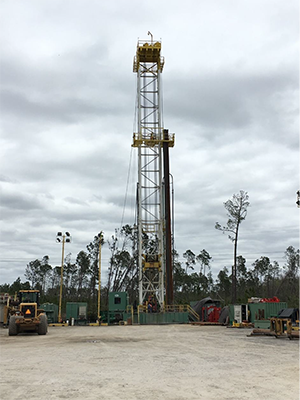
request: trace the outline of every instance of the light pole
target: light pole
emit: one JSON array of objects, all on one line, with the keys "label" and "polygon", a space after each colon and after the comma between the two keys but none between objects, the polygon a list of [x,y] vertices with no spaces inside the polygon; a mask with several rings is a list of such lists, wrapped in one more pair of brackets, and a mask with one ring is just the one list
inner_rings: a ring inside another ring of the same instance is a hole
[{"label": "light pole", "polygon": [[62,296],[63,278],[64,258],[64,247],[65,243],[71,242],[71,237],[69,232],[65,232],[63,235],[62,232],[58,232],[57,234],[56,241],[58,243],[62,243],[62,250],[61,269],[60,289],[59,306],[58,322],[61,323],[62,321],[61,313],[62,303]]},{"label": "light pole", "polygon": [[102,230],[97,236],[99,239],[99,247],[98,266],[98,278],[99,282],[98,291],[98,321],[100,325],[101,316],[100,314],[101,296],[101,248],[103,237]]}]

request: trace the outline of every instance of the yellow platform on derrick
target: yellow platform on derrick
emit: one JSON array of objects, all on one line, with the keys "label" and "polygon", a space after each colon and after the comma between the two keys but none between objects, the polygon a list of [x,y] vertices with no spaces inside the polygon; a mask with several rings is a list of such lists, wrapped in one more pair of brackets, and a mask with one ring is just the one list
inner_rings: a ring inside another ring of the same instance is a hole
[{"label": "yellow platform on derrick", "polygon": [[151,42],[145,41],[138,41],[136,54],[134,58],[133,67],[133,72],[138,72],[140,63],[157,63],[157,66],[160,72],[162,72],[164,64],[164,57],[160,56],[161,48],[161,42],[157,41],[153,42],[151,39]]}]

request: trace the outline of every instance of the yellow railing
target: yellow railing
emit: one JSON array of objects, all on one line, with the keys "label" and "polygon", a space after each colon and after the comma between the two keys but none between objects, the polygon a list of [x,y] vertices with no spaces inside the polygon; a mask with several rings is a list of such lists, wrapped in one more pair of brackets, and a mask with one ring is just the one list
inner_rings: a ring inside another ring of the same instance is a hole
[{"label": "yellow railing", "polygon": [[156,133],[154,130],[154,133],[148,135],[139,133],[134,133],[133,136],[133,142],[132,147],[138,147],[142,145],[147,145],[147,147],[153,147],[157,145],[161,145],[165,142],[169,143],[168,144],[168,147],[174,147],[175,143],[175,135],[173,134],[169,134],[167,139],[162,138],[161,132]]},{"label": "yellow railing", "polygon": [[190,315],[192,315],[195,319],[196,317],[197,321],[200,321],[200,317],[198,313],[189,305],[186,307],[188,307],[188,311]]}]

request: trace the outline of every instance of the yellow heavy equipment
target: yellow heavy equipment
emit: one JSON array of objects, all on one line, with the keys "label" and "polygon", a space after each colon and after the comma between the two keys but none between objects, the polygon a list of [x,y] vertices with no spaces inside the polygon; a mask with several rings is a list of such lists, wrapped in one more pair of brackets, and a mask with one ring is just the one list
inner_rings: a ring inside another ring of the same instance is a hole
[{"label": "yellow heavy equipment", "polygon": [[16,300],[9,300],[7,306],[8,332],[9,336],[14,336],[19,333],[28,332],[35,332],[41,335],[45,335],[48,330],[48,326],[47,317],[43,309],[39,309],[39,290],[20,290]]}]

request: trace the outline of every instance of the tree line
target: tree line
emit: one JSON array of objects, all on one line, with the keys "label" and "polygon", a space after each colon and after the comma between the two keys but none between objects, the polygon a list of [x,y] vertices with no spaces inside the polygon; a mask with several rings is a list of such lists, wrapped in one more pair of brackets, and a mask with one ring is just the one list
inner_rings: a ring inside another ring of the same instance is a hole
[{"label": "tree line", "polygon": [[[249,199],[247,192],[241,191],[224,204],[228,218],[227,225],[221,226],[217,221],[215,228],[227,234],[234,245],[233,264],[230,269],[225,265],[214,279],[211,268],[212,257],[207,250],[203,249],[198,254],[189,249],[183,253],[183,261],[179,261],[180,257],[177,251],[173,249],[173,263],[174,303],[183,304],[209,296],[220,300],[223,305],[231,303],[247,303],[249,297],[279,297],[281,301],[286,301],[290,307],[298,307],[299,299],[299,250],[290,245],[284,252],[285,263],[282,269],[277,261],[272,261],[266,256],[262,256],[250,266],[246,265],[247,261],[242,255],[238,255],[237,246],[240,224],[246,218]],[[101,283],[101,303],[103,309],[107,309],[109,292],[116,291],[127,291],[130,303],[138,302],[138,271],[137,230],[135,226],[125,225],[107,240],[106,244],[110,251],[109,262],[106,281]],[[97,306],[99,275],[98,263],[100,246],[104,245],[103,235],[97,235],[84,249],[78,253],[75,262],[71,262],[70,253],[65,257],[63,271],[63,304],[70,301],[83,301],[88,303],[90,318],[97,317]],[[27,282],[22,282],[19,276],[13,284],[0,284],[0,291],[13,294],[20,289],[38,289],[41,293],[41,302],[58,303],[61,274],[61,266],[51,266],[49,258],[46,254],[43,258],[30,261],[23,272]],[[151,240],[144,233],[143,244],[143,252],[150,253],[159,245],[155,239]]]},{"label": "tree line", "polygon": [[[275,296],[288,303],[290,307],[298,307],[299,299],[299,250],[290,245],[284,252],[285,263],[282,269],[277,261],[272,261],[266,256],[262,256],[251,265],[247,267],[246,260],[243,256],[237,256],[236,267],[236,279],[237,303],[247,303],[249,297],[256,297],[269,298]],[[228,267],[224,266],[214,279],[211,268],[212,256],[204,248],[198,254],[189,249],[183,253],[183,261],[179,261],[180,256],[175,249],[173,253],[174,303],[179,304],[184,304],[210,296],[220,300],[223,305],[231,303],[232,297],[232,284],[233,278]],[[118,235],[114,235],[107,242],[111,253],[109,260],[107,277],[101,287],[101,303],[103,309],[107,309],[108,299],[108,293],[112,291],[124,291],[128,292],[130,302],[138,301],[138,273],[137,252],[134,247],[136,236],[135,229],[127,224],[122,230],[123,240],[118,239]],[[98,281],[99,275],[98,265],[99,243],[99,238],[95,237],[85,250],[79,252],[73,264],[69,255],[65,256],[63,272],[63,304],[72,301],[83,301],[88,303],[90,317],[97,316]],[[6,292],[12,294],[21,289],[38,289],[41,293],[41,302],[58,303],[60,287],[61,266],[51,267],[48,255],[40,259],[32,260],[26,267],[24,273],[26,281],[22,282],[19,276],[11,285],[7,284],[0,285],[0,292]]]}]

